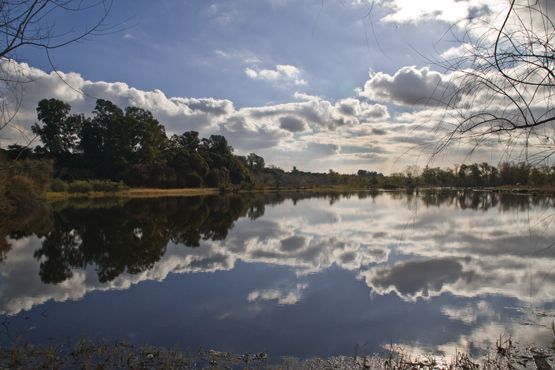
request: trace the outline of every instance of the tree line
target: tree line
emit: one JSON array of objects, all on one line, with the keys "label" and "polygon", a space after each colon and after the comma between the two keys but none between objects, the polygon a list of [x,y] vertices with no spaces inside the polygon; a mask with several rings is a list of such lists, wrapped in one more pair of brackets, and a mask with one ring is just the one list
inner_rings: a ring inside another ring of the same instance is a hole
[{"label": "tree line", "polygon": [[301,171],[295,167],[289,172],[274,166],[267,167],[264,158],[254,153],[244,156],[234,154],[234,150],[223,135],[212,135],[202,139],[197,131],[188,131],[168,137],[164,127],[148,110],[132,106],[122,109],[110,101],[99,99],[90,117],[80,114],[71,114],[71,105],[56,99],[42,99],[37,106],[38,123],[31,127],[41,143],[33,148],[15,144],[0,150],[0,212],[33,206],[42,191],[66,191],[68,183],[77,191],[98,190],[118,190],[125,186],[138,187],[178,188],[213,187],[224,189],[235,188],[307,188],[317,186],[340,186],[368,188],[461,187],[491,187],[503,185],[523,185],[542,186],[555,184],[555,166],[535,166],[525,163],[502,163],[497,167],[485,163],[463,164],[453,169],[408,167],[405,171],[387,175],[374,171],[361,169],[355,174],[341,174],[331,169],[326,173]]},{"label": "tree line", "polygon": [[538,187],[555,185],[555,166],[532,166],[531,164],[524,162],[515,163],[503,162],[496,167],[485,162],[482,163],[462,164],[452,169],[444,169],[437,167],[426,167],[421,171],[408,169],[405,173],[391,175],[390,180],[395,177],[397,182],[403,183],[407,186],[444,187],[461,187],[465,188],[474,187],[522,186],[531,186]]},{"label": "tree line", "polygon": [[131,186],[171,188],[182,187],[215,187],[235,185],[236,186],[251,182],[246,161],[233,154],[233,149],[222,135],[212,135],[208,138],[200,138],[197,131],[187,131],[180,135],[167,136],[164,126],[147,110],[136,107],[129,107],[122,109],[108,100],[98,100],[90,118],[80,114],[70,114],[71,105],[55,99],[45,99],[38,102],[37,115],[40,122],[32,127],[33,132],[40,138],[41,144],[35,148],[32,154],[39,158],[52,160],[54,165],[54,176],[69,181],[77,179],[108,179],[114,181],[122,181]]}]

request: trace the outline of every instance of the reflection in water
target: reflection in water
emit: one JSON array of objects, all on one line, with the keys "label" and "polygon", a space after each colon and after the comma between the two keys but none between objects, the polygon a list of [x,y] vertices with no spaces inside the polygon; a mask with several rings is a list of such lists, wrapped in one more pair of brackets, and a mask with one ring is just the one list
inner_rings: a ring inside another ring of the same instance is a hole
[{"label": "reflection in water", "polygon": [[149,269],[165,254],[167,244],[171,241],[190,247],[198,247],[201,240],[221,240],[225,238],[234,221],[248,212],[249,202],[239,196],[182,199],[163,199],[131,201],[122,206],[113,206],[98,208],[66,208],[53,214],[53,228],[43,236],[42,247],[35,252],[35,257],[40,260],[40,275],[43,283],[60,283],[72,277],[72,270],[78,268],[85,269],[88,265],[96,266],[99,282],[111,281],[124,272],[136,274]]},{"label": "reflection in water", "polygon": [[[351,354],[352,345],[364,343],[371,352],[391,342],[449,352],[456,347],[472,350],[493,342],[503,333],[538,344],[548,344],[553,339],[550,329],[555,298],[553,198],[481,192],[433,191],[416,193],[390,193],[320,194],[297,192],[135,200],[80,201],[50,206],[31,216],[5,221],[0,228],[7,238],[0,238],[0,310],[15,320],[45,307],[65,312],[62,322],[69,322],[81,312],[67,304],[52,305],[51,301],[79,300],[80,310],[94,310],[92,322],[109,334],[110,320],[96,312],[115,301],[128,306],[145,308],[119,321],[116,334],[164,345],[179,343],[199,344],[203,337],[209,346],[242,352],[271,339],[244,332],[242,325],[270,330],[275,340],[262,349],[275,353],[301,355]],[[43,323],[42,328],[25,335],[35,341],[52,334]],[[152,325],[137,324],[153,312],[167,313]],[[102,290],[106,301],[101,303],[86,294]],[[138,282],[163,281],[156,289]],[[181,329],[193,333],[188,340],[177,334]],[[303,349],[296,347],[293,338],[304,339]],[[168,293],[160,302],[150,298],[157,295]],[[186,312],[191,322],[176,319]],[[90,335],[91,331],[81,323],[82,333]],[[226,275],[197,274],[221,271]],[[221,330],[232,333],[229,342]],[[306,340],[317,343],[314,348],[306,345]],[[177,292],[189,298],[183,302]],[[162,330],[165,339],[156,336]],[[204,332],[210,326],[214,332]]]}]

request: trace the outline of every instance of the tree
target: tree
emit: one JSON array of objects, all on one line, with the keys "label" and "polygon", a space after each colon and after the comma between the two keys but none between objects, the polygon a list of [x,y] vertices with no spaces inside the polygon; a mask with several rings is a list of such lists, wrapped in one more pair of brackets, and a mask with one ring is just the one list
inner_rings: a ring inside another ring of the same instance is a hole
[{"label": "tree", "polygon": [[[18,63],[19,59],[17,54],[18,50],[28,47],[38,48],[45,51],[54,70],[50,51],[78,41],[90,36],[101,34],[111,30],[104,26],[112,5],[112,0],[0,0],[0,136],[9,127],[17,115],[23,99],[23,87],[30,79],[22,74]],[[86,25],[75,22],[64,29],[56,25],[56,20],[63,16],[65,26],[75,13],[86,13],[96,22]],[[7,182],[6,177],[8,166],[0,155],[0,210],[7,208],[2,205]],[[26,143],[25,149],[33,143],[33,138]]]},{"label": "tree", "polygon": [[251,170],[256,171],[260,171],[265,168],[265,163],[264,158],[254,153],[251,153],[247,156],[246,161],[247,165]]},{"label": "tree", "polygon": [[480,22],[471,22],[462,41],[465,51],[461,57],[440,62],[441,66],[452,72],[452,81],[457,87],[455,93],[449,96],[445,117],[439,128],[447,133],[436,149],[436,153],[459,140],[472,139],[476,146],[487,144],[489,139],[500,139],[509,146],[520,143],[524,145],[526,159],[538,162],[546,160],[555,153],[555,109],[554,105],[555,79],[555,10],[552,0],[508,0],[508,5],[501,18]]},{"label": "tree", "polygon": [[130,121],[125,119],[124,113],[121,109],[111,102],[103,99],[98,99],[93,113],[94,117],[86,122],[81,133],[81,146],[86,159],[90,166],[100,172],[101,176],[113,177],[130,159],[133,154],[134,148],[133,132],[131,128]]},{"label": "tree", "polygon": [[126,122],[124,126],[128,128],[131,132],[131,143],[134,154],[134,162],[145,164],[151,164],[159,160],[161,153],[167,144],[167,139],[164,127],[155,119],[150,111],[136,107],[127,107],[125,111],[125,118]]},{"label": "tree", "polygon": [[196,131],[188,131],[182,134],[180,138],[181,145],[187,150],[196,152],[198,149],[200,144],[199,133]]},{"label": "tree", "polygon": [[68,116],[71,109],[70,105],[59,100],[55,99],[44,99],[39,102],[37,109],[38,118],[44,125],[35,124],[32,128],[32,132],[39,136],[44,146],[43,148],[45,152],[54,157],[60,156],[61,154],[70,152],[76,147],[81,123],[80,116],[72,117]]}]

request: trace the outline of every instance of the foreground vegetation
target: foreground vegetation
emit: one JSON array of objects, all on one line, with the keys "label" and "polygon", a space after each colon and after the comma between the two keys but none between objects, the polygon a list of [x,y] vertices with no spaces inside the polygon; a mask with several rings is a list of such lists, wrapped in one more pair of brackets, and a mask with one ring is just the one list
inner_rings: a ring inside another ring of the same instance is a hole
[{"label": "foreground vegetation", "polygon": [[452,358],[434,355],[420,356],[409,354],[401,348],[391,348],[383,355],[365,355],[353,357],[341,356],[326,358],[297,359],[293,357],[271,358],[265,353],[252,353],[236,354],[203,349],[183,351],[179,349],[160,348],[149,346],[137,346],[124,342],[112,344],[83,341],[78,342],[70,348],[62,346],[47,346],[15,345],[8,347],[0,347],[0,367],[14,369],[48,368],[55,369],[93,368],[100,369],[124,368],[133,369],[264,369],[342,369],[357,370],[361,369],[396,370],[408,369],[425,370],[439,369],[462,370],[491,370],[524,368],[545,370],[555,363],[555,352],[550,349],[524,348],[514,347],[510,348],[505,345],[500,345],[478,358],[472,358],[468,353],[458,353]]}]

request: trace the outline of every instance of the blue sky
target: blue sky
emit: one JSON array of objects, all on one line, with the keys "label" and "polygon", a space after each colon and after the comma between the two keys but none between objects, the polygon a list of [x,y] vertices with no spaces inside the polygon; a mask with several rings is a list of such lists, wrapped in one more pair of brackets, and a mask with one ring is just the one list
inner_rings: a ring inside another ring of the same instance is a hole
[{"label": "blue sky", "polygon": [[[337,99],[352,96],[354,90],[366,81],[369,70],[393,73],[404,65],[427,65],[424,55],[434,57],[433,43],[439,41],[438,35],[446,29],[445,25],[429,22],[424,25],[406,24],[384,24],[378,20],[385,13],[380,7],[369,4],[354,5],[344,1],[307,0],[300,2],[281,0],[255,1],[250,0],[228,1],[158,1],[139,0],[114,2],[107,24],[113,25],[117,32],[103,36],[96,36],[85,42],[77,43],[51,52],[57,70],[79,72],[89,80],[120,81],[143,90],[162,89],[168,96],[189,96],[231,99],[238,107],[290,101],[293,92],[298,91],[331,99]],[[244,69],[249,67],[274,68],[278,64],[293,65],[301,70],[307,86],[277,86],[254,81],[246,77]],[[46,70],[52,69],[43,51],[26,49],[20,56],[34,66]],[[81,12],[74,20],[61,19],[77,29],[84,24],[92,24],[97,18],[89,12]]]},{"label": "blue sky", "polygon": [[[119,105],[139,105],[151,110],[172,134],[194,129],[204,135],[223,133],[241,155],[255,150],[266,158],[266,162],[288,169],[295,165],[301,169],[324,171],[331,167],[343,172],[355,172],[358,168],[375,169],[389,173],[413,164],[424,166],[430,160],[429,149],[439,137],[431,135],[432,121],[441,116],[441,110],[423,101],[436,93],[437,87],[450,92],[452,76],[433,62],[460,52],[458,37],[472,25],[496,20],[506,7],[506,2],[487,0],[433,0],[422,2],[403,0],[303,0],[246,0],[224,1],[189,0],[121,0],[113,3],[106,25],[114,27],[111,31],[52,51],[51,56],[56,69],[89,95],[112,100]],[[28,129],[38,100],[45,97],[57,97],[70,103],[76,112],[90,113],[95,99],[79,97],[62,85],[51,72],[52,68],[43,50],[27,48],[18,50],[17,61],[26,63],[23,69],[36,78],[38,84],[28,88],[18,120],[19,133]],[[73,13],[61,12],[52,18],[56,29],[79,32],[93,24],[99,17],[98,9]],[[439,165],[453,165],[465,159],[470,147],[461,146],[454,153],[436,159]],[[477,160],[498,161],[499,155],[489,148],[473,153]],[[2,134],[1,142],[26,140],[14,132]]]}]

